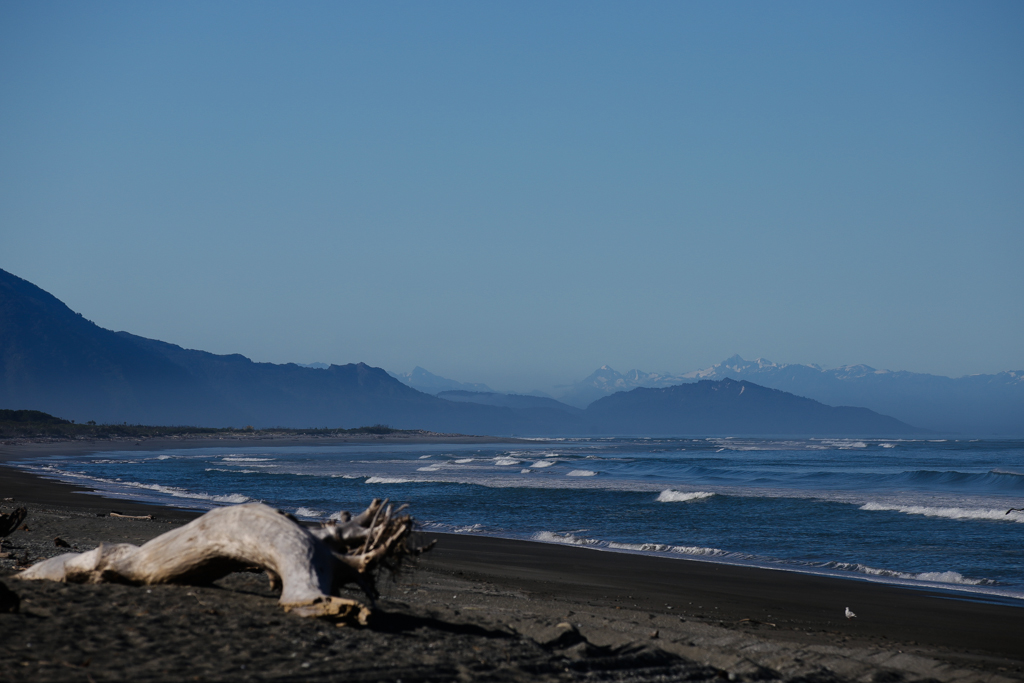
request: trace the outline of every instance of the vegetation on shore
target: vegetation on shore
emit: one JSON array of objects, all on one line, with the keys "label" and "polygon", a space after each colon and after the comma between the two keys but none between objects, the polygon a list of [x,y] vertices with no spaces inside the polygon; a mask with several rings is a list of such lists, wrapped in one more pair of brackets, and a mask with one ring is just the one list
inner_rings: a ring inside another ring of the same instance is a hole
[{"label": "vegetation on shore", "polygon": [[112,438],[137,438],[209,436],[330,436],[365,435],[420,434],[422,430],[400,430],[381,424],[351,428],[312,428],[306,429],[276,428],[256,429],[251,426],[240,428],[231,427],[219,428],[188,426],[165,426],[117,424],[76,423],[37,410],[16,410],[0,409],[0,438],[52,438],[75,439]]}]

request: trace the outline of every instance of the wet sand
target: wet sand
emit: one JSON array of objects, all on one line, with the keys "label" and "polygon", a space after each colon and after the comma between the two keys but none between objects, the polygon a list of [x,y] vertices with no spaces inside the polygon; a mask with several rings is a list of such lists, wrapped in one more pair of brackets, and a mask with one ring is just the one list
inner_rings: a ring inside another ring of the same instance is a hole
[{"label": "wet sand", "polygon": [[[10,555],[0,560],[0,581],[21,597],[18,614],[0,613],[0,680],[294,680],[298,681],[605,680],[980,681],[1024,680],[1024,606],[958,599],[955,594],[769,570],[464,535],[430,534],[439,544],[394,582],[382,582],[383,597],[368,628],[343,628],[282,613],[263,574],[233,574],[212,587],[80,585],[20,581],[13,576],[15,567],[69,551],[53,545],[58,536],[80,552],[103,541],[140,543],[195,517],[195,512],[109,499],[0,465],[0,500],[0,512],[27,505],[29,531],[15,531],[2,546]],[[180,442],[0,444],[0,462],[42,455],[100,450],[184,447]],[[104,516],[112,510],[156,519],[140,520]],[[854,620],[842,616],[847,605],[859,616]],[[226,445],[221,439],[187,445]]]}]

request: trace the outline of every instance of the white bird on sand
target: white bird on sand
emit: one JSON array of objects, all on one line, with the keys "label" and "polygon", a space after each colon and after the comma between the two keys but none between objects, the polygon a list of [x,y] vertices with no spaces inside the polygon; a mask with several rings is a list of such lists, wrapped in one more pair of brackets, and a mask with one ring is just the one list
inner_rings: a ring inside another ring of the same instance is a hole
[{"label": "white bird on sand", "polygon": [[856,617],[857,615],[852,611],[851,611],[849,607],[845,607],[845,615],[847,619],[857,618]]}]

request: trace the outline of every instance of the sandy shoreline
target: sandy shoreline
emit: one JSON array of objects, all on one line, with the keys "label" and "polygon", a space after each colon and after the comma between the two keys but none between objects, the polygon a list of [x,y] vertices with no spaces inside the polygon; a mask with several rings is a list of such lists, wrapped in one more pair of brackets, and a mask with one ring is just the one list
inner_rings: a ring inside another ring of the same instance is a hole
[{"label": "sandy shoreline", "polygon": [[[83,551],[102,541],[143,542],[198,513],[103,497],[9,467],[0,467],[0,499],[0,511],[24,504],[30,508],[29,531],[14,532],[3,546],[12,556],[0,560],[0,580],[23,598],[21,614],[0,614],[0,680],[168,680],[197,676],[202,680],[576,680],[711,680],[721,676],[754,680],[1024,680],[1024,607],[952,598],[948,593],[754,568],[608,552],[514,540],[440,534],[437,548],[386,590],[375,622],[367,629],[340,629],[282,614],[261,575],[231,575],[219,588],[86,586],[24,582],[11,578],[15,562],[60,554],[52,540],[57,535]],[[0,444],[0,463],[23,458],[96,451],[225,446],[229,439]],[[126,514],[155,514],[155,521],[98,517],[115,509]],[[556,642],[562,621],[573,624],[581,636]],[[311,445],[308,440],[274,440],[272,445]],[[842,617],[846,605],[859,614],[855,620]]]}]

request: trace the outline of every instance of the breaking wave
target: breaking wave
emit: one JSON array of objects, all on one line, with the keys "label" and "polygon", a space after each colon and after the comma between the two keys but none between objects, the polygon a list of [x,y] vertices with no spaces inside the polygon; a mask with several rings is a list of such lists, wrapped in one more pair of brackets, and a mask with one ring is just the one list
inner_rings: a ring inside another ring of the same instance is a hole
[{"label": "breaking wave", "polygon": [[561,533],[546,531],[534,533],[531,539],[539,542],[556,543],[579,546],[597,546],[602,545],[602,541],[595,539],[579,537],[571,533]]},{"label": "breaking wave", "polygon": [[532,535],[531,540],[541,542],[624,551],[651,553],[669,553],[700,557],[722,557],[733,554],[726,550],[693,546],[677,546],[668,544],[648,543],[636,543],[608,542],[593,538],[580,537],[573,533],[563,533],[547,531],[541,531]]},{"label": "breaking wave", "polygon": [[770,558],[730,551],[718,548],[694,546],[681,546],[657,543],[639,543],[609,542],[594,538],[583,537],[571,532],[564,533],[547,531],[533,533],[531,539],[540,542],[618,551],[680,555],[746,564],[752,563],[756,566],[784,566],[814,573],[823,570],[847,572],[882,578],[966,586],[993,586],[997,582],[987,579],[968,578],[955,571],[925,572],[915,573],[875,568],[863,564],[833,561],[824,563],[810,563],[774,560]]},{"label": "breaking wave", "polygon": [[910,573],[876,568],[856,563],[830,562],[819,566],[826,569],[837,569],[843,571],[849,571],[874,576],[920,581],[966,585],[992,585],[996,582],[986,579],[973,579],[965,577],[956,571]]},{"label": "breaking wave", "polygon": [[858,509],[866,511],[894,511],[906,514],[919,515],[930,517],[939,517],[957,520],[981,520],[1006,521],[1024,523],[1024,513],[1018,512],[1007,512],[1008,509],[948,507],[938,507],[915,505],[886,504],[869,502],[863,505]]},{"label": "breaking wave", "polygon": [[462,525],[456,525],[439,522],[427,521],[422,524],[423,529],[432,529],[440,532],[455,533],[462,533],[475,534],[483,532],[485,528],[482,524]]},{"label": "breaking wave", "polygon": [[598,473],[590,470],[577,469],[569,472],[566,476],[575,477],[589,477],[596,476]]},{"label": "breaking wave", "polygon": [[40,470],[47,475],[76,480],[84,480],[116,489],[123,488],[154,492],[179,498],[206,501],[215,503],[238,504],[249,502],[254,499],[242,494],[234,493],[223,495],[216,495],[190,491],[183,488],[158,484],[145,484],[140,482],[119,480],[93,476],[61,470],[52,466],[41,466]]},{"label": "breaking wave", "polygon": [[693,492],[682,492],[668,489],[661,492],[657,498],[657,502],[687,502],[697,500],[701,500],[709,498],[715,495],[714,493],[701,491]]}]

